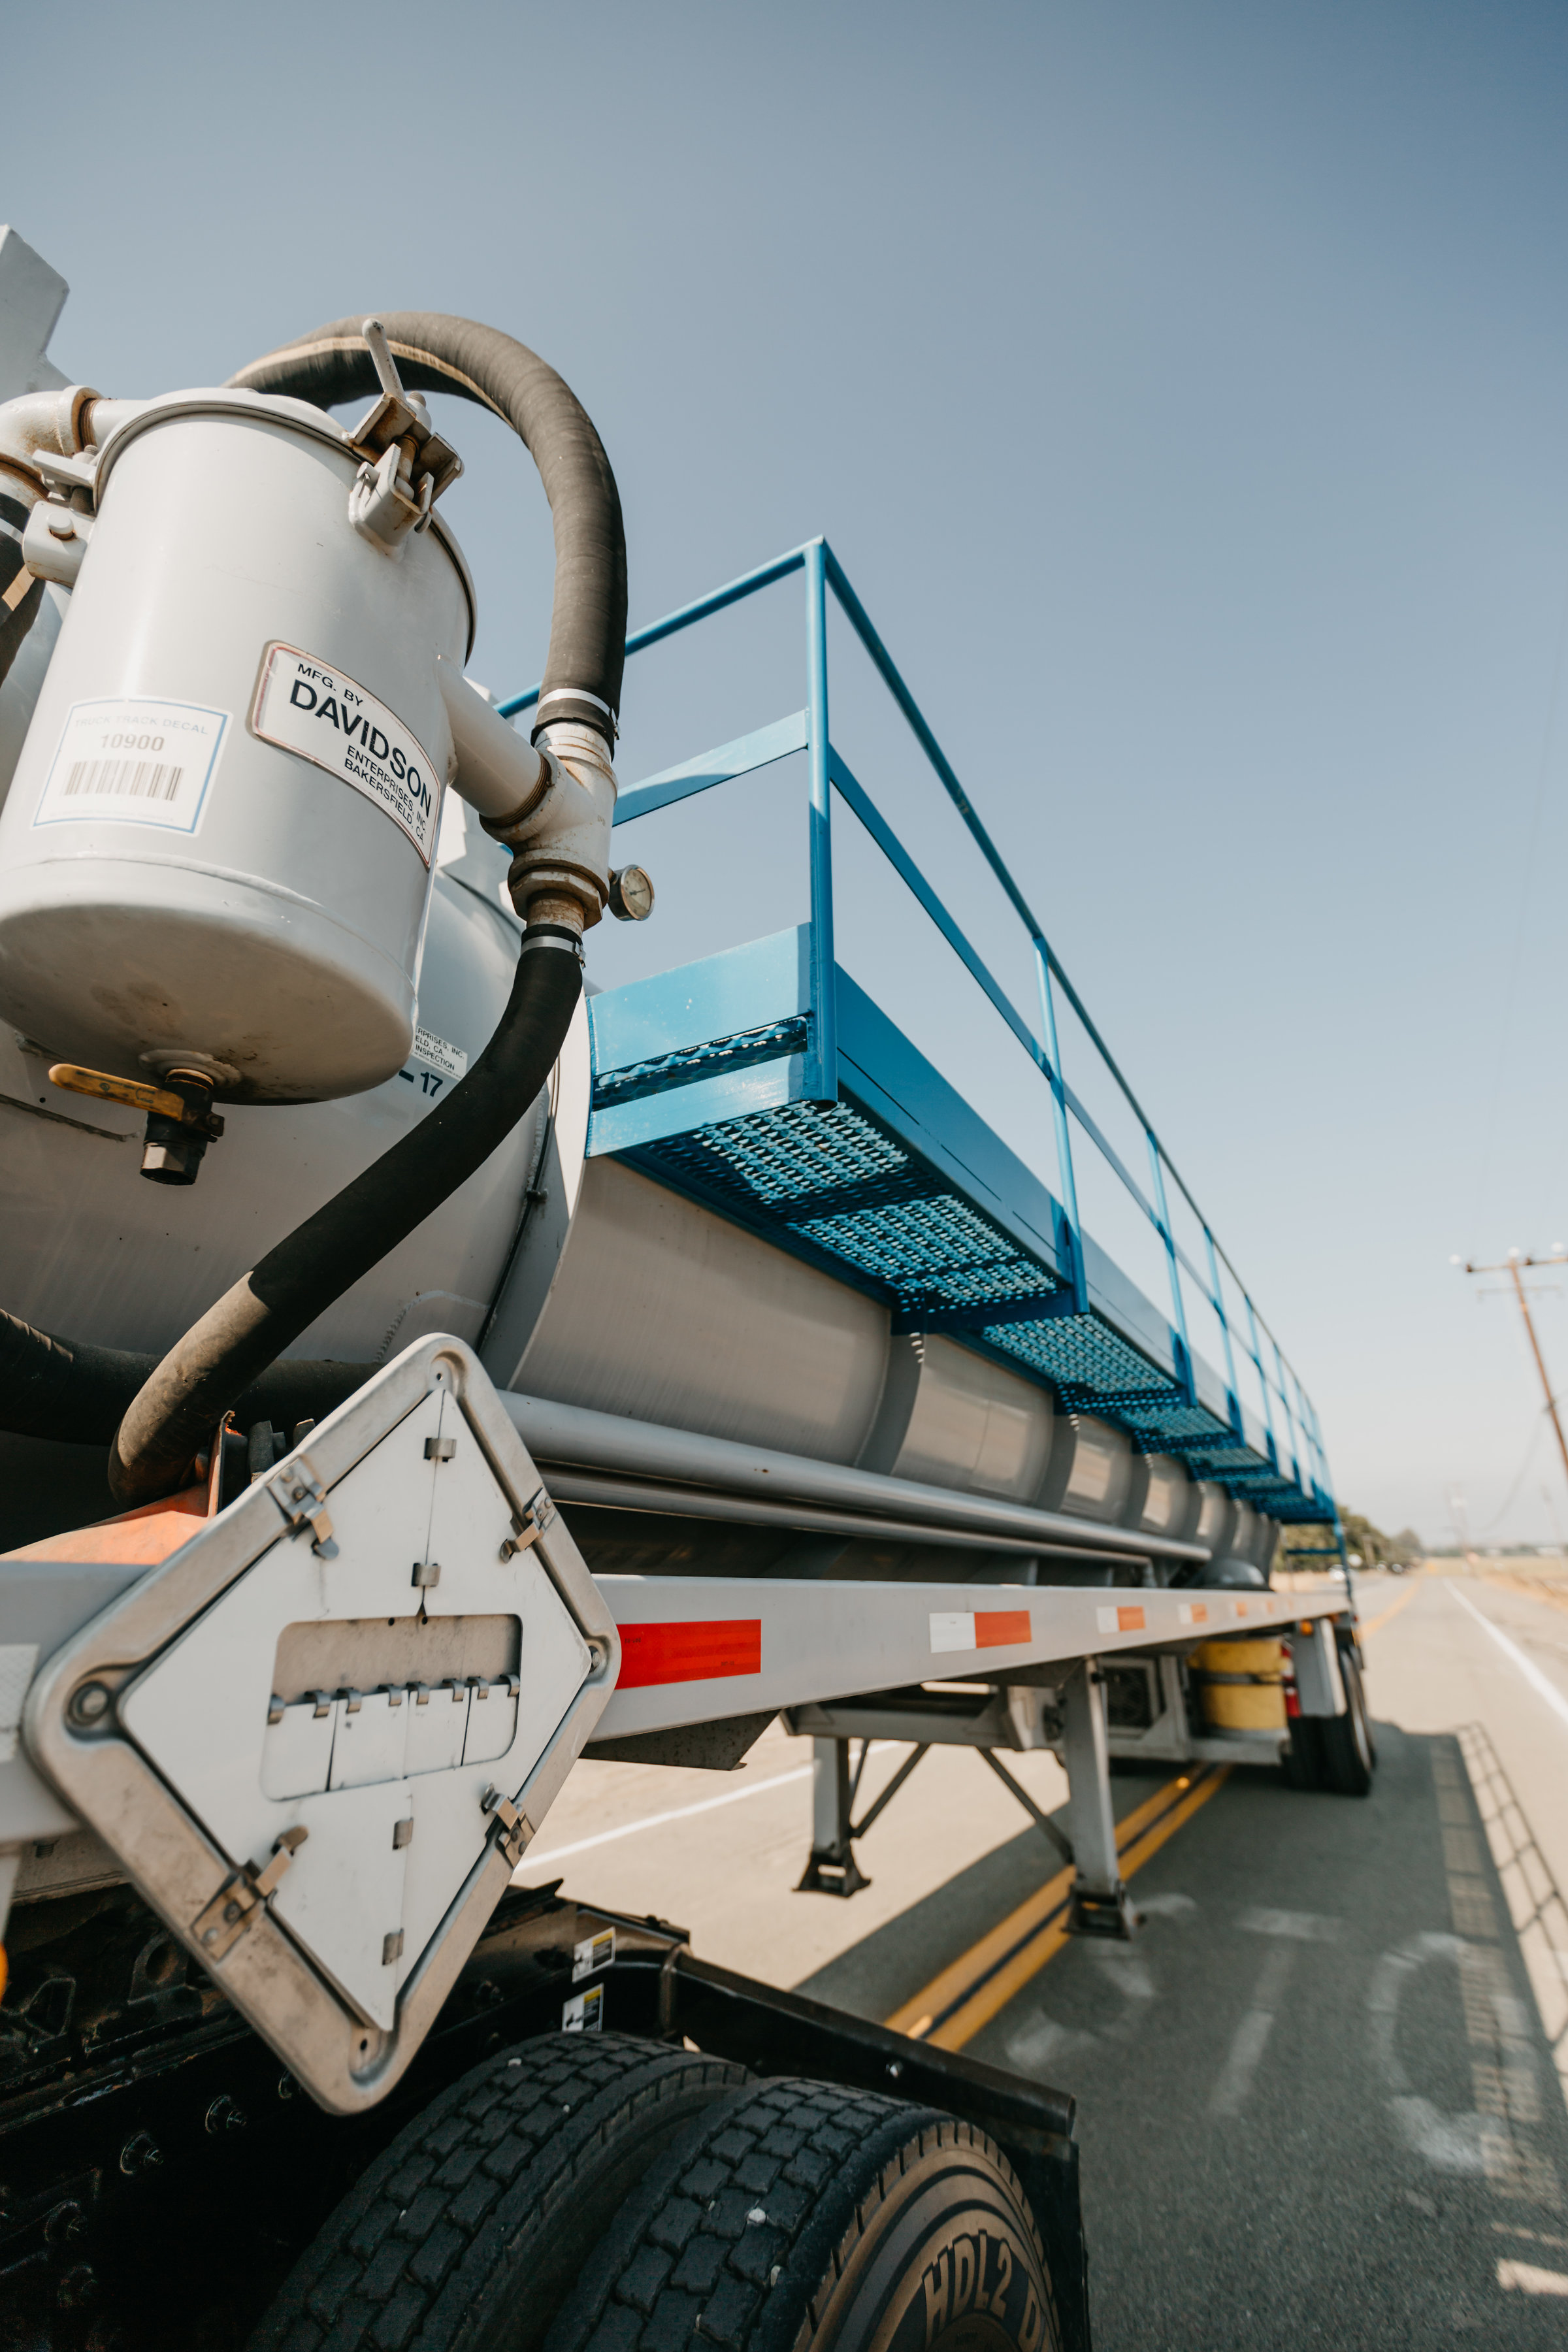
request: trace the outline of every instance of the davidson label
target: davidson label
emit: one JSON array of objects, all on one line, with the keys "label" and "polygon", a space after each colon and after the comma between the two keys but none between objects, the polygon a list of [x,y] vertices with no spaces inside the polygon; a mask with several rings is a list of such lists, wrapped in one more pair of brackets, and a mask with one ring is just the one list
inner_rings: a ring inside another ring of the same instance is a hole
[{"label": "davidson label", "polygon": [[435,841],[442,789],[435,766],[411,732],[387,707],[341,672],[290,646],[275,643],[268,647],[252,711],[251,729],[257,736],[302,756],[375,802],[403,830],[428,867]]}]

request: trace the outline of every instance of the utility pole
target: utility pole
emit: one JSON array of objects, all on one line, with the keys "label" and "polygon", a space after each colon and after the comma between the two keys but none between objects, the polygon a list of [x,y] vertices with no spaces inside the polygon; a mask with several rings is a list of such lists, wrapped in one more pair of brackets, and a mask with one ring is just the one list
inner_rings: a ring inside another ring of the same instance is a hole
[{"label": "utility pole", "polygon": [[1568,1264],[1568,1252],[1560,1251],[1540,1259],[1511,1250],[1506,1261],[1497,1265],[1482,1265],[1464,1261],[1464,1270],[1468,1276],[1506,1271],[1511,1277],[1534,1361],[1541,1379],[1565,1476],[1568,1481],[1568,1445],[1529,1306],[1527,1286],[1521,1281],[1521,1268]]},{"label": "utility pole", "polygon": [[1468,1508],[1462,1489],[1456,1486],[1445,1489],[1445,1507],[1456,1535],[1458,1538],[1462,1556],[1470,1566],[1479,1568],[1479,1562],[1470,1538],[1468,1518]]}]

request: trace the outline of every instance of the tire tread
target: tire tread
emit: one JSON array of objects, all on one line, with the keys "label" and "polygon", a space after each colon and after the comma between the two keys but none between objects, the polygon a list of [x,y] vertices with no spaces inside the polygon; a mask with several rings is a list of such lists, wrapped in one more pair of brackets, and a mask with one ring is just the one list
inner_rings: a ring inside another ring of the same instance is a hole
[{"label": "tire tread", "polygon": [[[555,2320],[544,2352],[687,2352],[698,2342],[728,2352],[805,2352],[861,2240],[908,2170],[931,2152],[972,2147],[984,2151],[1005,2176],[1026,2215],[1028,2204],[1006,2158],[982,2132],[968,2124],[876,2094],[777,2077],[734,2094],[678,2137],[626,2200]],[[851,2193],[844,2182],[858,2158],[874,2167]]]},{"label": "tire tread", "polygon": [[744,2071],[725,2062],[630,2036],[562,2033],[498,2053],[453,2084],[416,2117],[347,2193],[290,2274],[250,2341],[249,2352],[447,2352],[496,2267],[498,2242],[547,2228],[626,2130],[702,2085],[739,2085]]}]

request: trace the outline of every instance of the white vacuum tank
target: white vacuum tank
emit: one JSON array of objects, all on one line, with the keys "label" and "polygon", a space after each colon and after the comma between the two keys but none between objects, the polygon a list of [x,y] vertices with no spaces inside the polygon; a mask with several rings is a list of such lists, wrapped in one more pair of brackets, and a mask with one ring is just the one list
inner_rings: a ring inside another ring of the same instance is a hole
[{"label": "white vacuum tank", "polygon": [[207,1073],[222,1098],[264,1103],[328,1099],[375,1087],[403,1066],[410,1051],[441,798],[456,761],[435,659],[463,665],[473,638],[474,596],[462,554],[437,515],[393,550],[353,527],[349,501],[363,456],[327,414],[296,400],[221,389],[172,394],[141,406],[109,436],[96,468],[97,518],[0,823],[0,1014],[55,1056],[139,1080],[175,1068]]}]

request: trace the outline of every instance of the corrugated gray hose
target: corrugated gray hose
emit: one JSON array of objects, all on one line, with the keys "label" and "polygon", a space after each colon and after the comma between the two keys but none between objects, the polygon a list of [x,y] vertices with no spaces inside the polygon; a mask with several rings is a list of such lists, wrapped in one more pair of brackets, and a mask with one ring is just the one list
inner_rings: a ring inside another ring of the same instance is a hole
[{"label": "corrugated gray hose", "polygon": [[[582,986],[577,944],[570,933],[541,923],[527,929],[509,1003],[489,1043],[461,1082],[400,1142],[273,1249],[189,1330],[146,1378],[120,1420],[110,1449],[110,1485],[124,1507],[177,1491],[220,1421],[310,1324],[460,1186],[493,1151],[535,1099],[561,1050]],[[435,313],[381,313],[388,341],[409,389],[456,392],[511,423],[535,458],[552,509],[556,551],[554,605],[543,686],[551,720],[572,719],[595,728],[613,744],[624,661],[626,603],[624,533],[615,478],[594,426],[563,380],[525,347],[491,329]],[[232,379],[235,385],[330,405],[374,394],[379,387],[356,313],[260,360]],[[74,1392],[79,1410],[49,1434],[80,1438],[83,1391],[110,1393],[125,1363],[89,1365],[95,1351],[76,1349],[73,1374],[55,1393]],[[22,1426],[37,1432],[41,1390],[50,1386],[41,1349],[72,1347],[14,1328],[15,1350],[35,1373]],[[279,1368],[278,1383],[296,1393],[319,1369],[297,1363]],[[323,1392],[346,1368],[320,1367]]]}]

